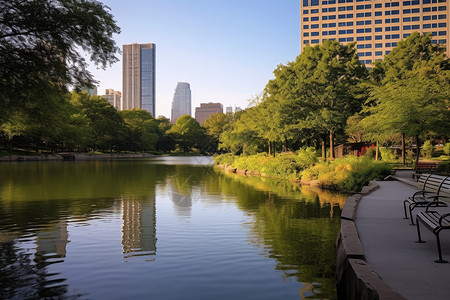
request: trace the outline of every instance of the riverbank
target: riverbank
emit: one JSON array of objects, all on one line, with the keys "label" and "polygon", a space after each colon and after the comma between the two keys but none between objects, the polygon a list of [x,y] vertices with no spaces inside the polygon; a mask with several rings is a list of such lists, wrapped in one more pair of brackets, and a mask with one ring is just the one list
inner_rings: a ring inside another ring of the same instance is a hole
[{"label": "riverbank", "polygon": [[5,162],[10,161],[74,161],[97,160],[131,159],[129,158],[145,158],[154,157],[158,155],[147,153],[139,153],[135,154],[123,153],[106,154],[94,153],[81,153],[65,152],[67,153],[49,154],[25,155],[10,155],[0,156],[0,162],[3,161]]}]

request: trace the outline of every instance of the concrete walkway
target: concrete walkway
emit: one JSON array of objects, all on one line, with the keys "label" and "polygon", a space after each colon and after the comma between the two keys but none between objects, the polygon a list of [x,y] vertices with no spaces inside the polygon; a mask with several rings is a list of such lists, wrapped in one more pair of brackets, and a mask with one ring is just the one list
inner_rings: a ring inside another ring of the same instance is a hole
[{"label": "concrete walkway", "polygon": [[[410,226],[410,220],[403,219],[403,200],[417,191],[414,187],[399,181],[378,182],[381,188],[367,195],[363,196],[357,211],[356,224],[367,263],[373,268],[386,284],[408,299],[431,299],[435,300],[442,299],[450,299],[450,263],[440,264],[433,262],[438,256],[435,236],[427,229],[421,227],[422,236],[426,243],[415,243],[417,236],[416,226]],[[446,230],[441,233],[441,239],[443,258],[450,261],[450,230]],[[450,208],[439,208],[446,212],[450,212]],[[399,175],[409,181],[411,176],[403,176]]]}]

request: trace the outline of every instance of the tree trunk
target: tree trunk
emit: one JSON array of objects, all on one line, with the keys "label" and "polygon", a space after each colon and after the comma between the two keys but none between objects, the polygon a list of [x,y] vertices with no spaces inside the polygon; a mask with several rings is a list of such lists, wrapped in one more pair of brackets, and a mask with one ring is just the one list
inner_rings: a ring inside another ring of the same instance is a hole
[{"label": "tree trunk", "polygon": [[326,160],[326,143],[324,139],[321,141],[322,147],[322,158],[325,162]]},{"label": "tree trunk", "polygon": [[375,160],[378,161],[379,161],[379,144],[377,140],[376,145],[376,153]]},{"label": "tree trunk", "polygon": [[330,160],[334,160],[335,159],[334,152],[334,134],[331,130],[330,133]]},{"label": "tree trunk", "polygon": [[271,156],[271,144],[269,140],[268,145],[268,156]]},{"label": "tree trunk", "polygon": [[420,152],[420,140],[418,135],[416,135],[416,159],[415,170],[417,170],[418,162],[419,162]]},{"label": "tree trunk", "polygon": [[406,157],[405,142],[405,136],[402,132],[402,151],[401,149],[402,153],[402,163],[404,167],[406,164]]}]

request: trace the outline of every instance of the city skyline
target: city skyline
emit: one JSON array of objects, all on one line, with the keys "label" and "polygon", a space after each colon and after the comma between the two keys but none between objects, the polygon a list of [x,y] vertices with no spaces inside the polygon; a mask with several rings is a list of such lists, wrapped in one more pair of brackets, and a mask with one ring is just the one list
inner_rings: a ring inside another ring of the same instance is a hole
[{"label": "city skyline", "polygon": [[[226,2],[200,0],[190,1],[177,0],[163,1],[152,0],[144,1],[135,0],[132,4],[118,0],[104,0],[103,3],[111,8],[111,12],[121,29],[121,34],[114,36],[117,46],[134,43],[153,43],[157,45],[156,68],[156,116],[163,115],[170,118],[174,87],[177,82],[189,82],[192,87],[192,109],[197,106],[212,99],[219,101],[225,106],[238,106],[244,109],[249,105],[248,100],[262,92],[268,81],[274,77],[273,72],[278,65],[293,61],[300,52],[299,5],[298,0],[288,0],[278,3],[268,0],[247,0],[241,1],[233,0]],[[88,68],[99,82],[98,86],[99,92],[111,88],[122,92],[122,54],[116,54],[120,61],[105,69],[98,69],[93,65]]]}]

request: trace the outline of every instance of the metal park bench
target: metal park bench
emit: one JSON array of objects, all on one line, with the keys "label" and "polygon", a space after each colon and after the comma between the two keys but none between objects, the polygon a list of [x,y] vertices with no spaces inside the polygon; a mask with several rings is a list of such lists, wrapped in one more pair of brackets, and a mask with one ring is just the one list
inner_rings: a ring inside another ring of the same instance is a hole
[{"label": "metal park bench", "polygon": [[405,218],[408,219],[407,209],[408,207],[409,215],[411,220],[411,224],[414,225],[414,220],[412,216],[412,210],[417,207],[428,207],[426,206],[442,207],[447,206],[445,202],[439,201],[439,198],[444,196],[446,192],[450,190],[450,177],[438,175],[426,174],[422,174],[418,181],[418,187],[419,191],[416,192],[405,200],[403,201]]},{"label": "metal park bench", "polygon": [[[422,243],[424,242],[421,238],[420,228],[419,223],[421,223],[427,228],[435,234],[437,243],[438,251],[438,260],[435,260],[435,262],[440,263],[446,263],[449,261],[443,260],[439,233],[443,230],[450,229],[450,213],[446,213],[442,214],[438,212],[433,210],[429,210],[429,206],[425,211],[420,213],[416,215],[416,219],[418,239],[417,243]],[[443,189],[443,191],[441,199],[445,199],[450,202],[450,189]]]},{"label": "metal park bench", "polygon": [[436,172],[439,166],[439,163],[429,162],[421,162],[416,165],[414,175],[413,173],[413,177],[417,178],[420,177],[421,174],[426,173],[432,173]]}]

